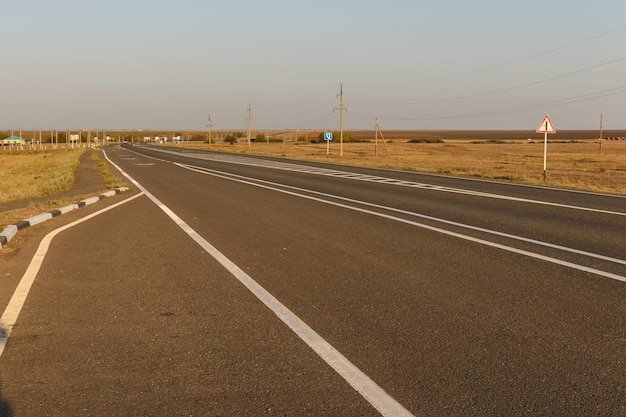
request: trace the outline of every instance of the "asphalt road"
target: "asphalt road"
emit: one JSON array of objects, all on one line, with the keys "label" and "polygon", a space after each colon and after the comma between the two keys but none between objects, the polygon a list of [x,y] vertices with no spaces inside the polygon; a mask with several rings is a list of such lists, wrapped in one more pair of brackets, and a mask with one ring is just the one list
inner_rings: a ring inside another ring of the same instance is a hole
[{"label": "asphalt road", "polygon": [[[23,416],[63,415],[326,416],[412,415],[421,416],[625,416],[626,407],[626,198],[398,172],[187,151],[183,153],[128,146],[105,149],[112,162],[136,181],[135,187],[147,194],[135,194],[109,210],[59,233],[52,242],[0,360],[0,415]],[[79,220],[76,213],[61,222]]]}]

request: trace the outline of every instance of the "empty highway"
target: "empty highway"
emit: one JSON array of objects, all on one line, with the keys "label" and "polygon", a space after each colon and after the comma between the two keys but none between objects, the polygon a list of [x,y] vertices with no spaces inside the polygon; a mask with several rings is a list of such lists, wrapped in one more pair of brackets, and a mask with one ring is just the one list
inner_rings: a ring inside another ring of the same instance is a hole
[{"label": "empty highway", "polygon": [[103,149],[112,164],[127,176],[136,192],[119,198],[86,220],[77,217],[51,239],[0,361],[0,414],[19,416],[64,415],[325,416],[514,416],[531,415],[624,416],[626,407],[626,198],[406,172],[198,151],[183,148],[125,145]]}]

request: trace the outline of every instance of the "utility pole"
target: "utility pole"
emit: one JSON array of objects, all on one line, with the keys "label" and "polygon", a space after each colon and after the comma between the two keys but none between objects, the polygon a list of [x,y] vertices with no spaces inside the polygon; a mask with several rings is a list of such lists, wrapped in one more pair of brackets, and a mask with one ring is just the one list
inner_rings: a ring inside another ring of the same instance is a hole
[{"label": "utility pole", "polygon": [[208,125],[207,123],[208,131],[208,141],[210,147],[212,141],[211,132],[212,124],[211,119],[209,114],[208,116]]},{"label": "utility pole", "polygon": [[381,130],[378,122],[378,118],[376,118],[375,121],[375,156],[377,156],[378,141],[378,137],[379,133],[384,145],[386,150],[387,150],[388,155],[390,155],[389,149],[387,146],[382,130]]},{"label": "utility pole", "polygon": [[378,119],[376,116],[375,123],[375,157],[377,157],[378,139],[378,133],[379,127],[378,123]]},{"label": "utility pole", "polygon": [[601,114],[600,119],[600,135],[599,139],[602,140],[603,136],[603,114]]},{"label": "utility pole", "polygon": [[599,146],[599,150],[601,156],[602,154],[602,147],[603,129],[603,114],[601,114],[600,119],[600,129]]},{"label": "utility pole", "polygon": [[251,104],[249,103],[248,113],[247,122],[247,137],[248,145],[250,148],[251,144],[251,123],[252,119],[251,114]]},{"label": "utility pole", "polygon": [[340,114],[340,157],[344,156],[343,155],[343,112],[347,110],[345,108],[343,105],[343,95],[342,84],[340,84],[340,92],[338,95],[340,102],[339,108],[333,109],[335,110],[339,110]]}]

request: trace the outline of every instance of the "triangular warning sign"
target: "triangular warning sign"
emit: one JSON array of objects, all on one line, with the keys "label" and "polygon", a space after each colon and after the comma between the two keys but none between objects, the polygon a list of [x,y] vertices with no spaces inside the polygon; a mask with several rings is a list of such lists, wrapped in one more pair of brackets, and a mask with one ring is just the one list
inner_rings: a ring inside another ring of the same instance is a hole
[{"label": "triangular warning sign", "polygon": [[547,115],[546,115],[536,130],[537,133],[556,133],[556,130],[550,119],[551,118]]}]

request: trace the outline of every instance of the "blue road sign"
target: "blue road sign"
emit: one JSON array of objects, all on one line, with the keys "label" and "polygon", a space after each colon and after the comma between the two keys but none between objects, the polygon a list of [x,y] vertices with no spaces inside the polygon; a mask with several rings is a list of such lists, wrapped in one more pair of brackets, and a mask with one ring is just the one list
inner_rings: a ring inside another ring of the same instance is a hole
[{"label": "blue road sign", "polygon": [[333,137],[333,132],[331,131],[327,131],[329,132],[324,132],[324,140],[327,141],[332,141]]}]

